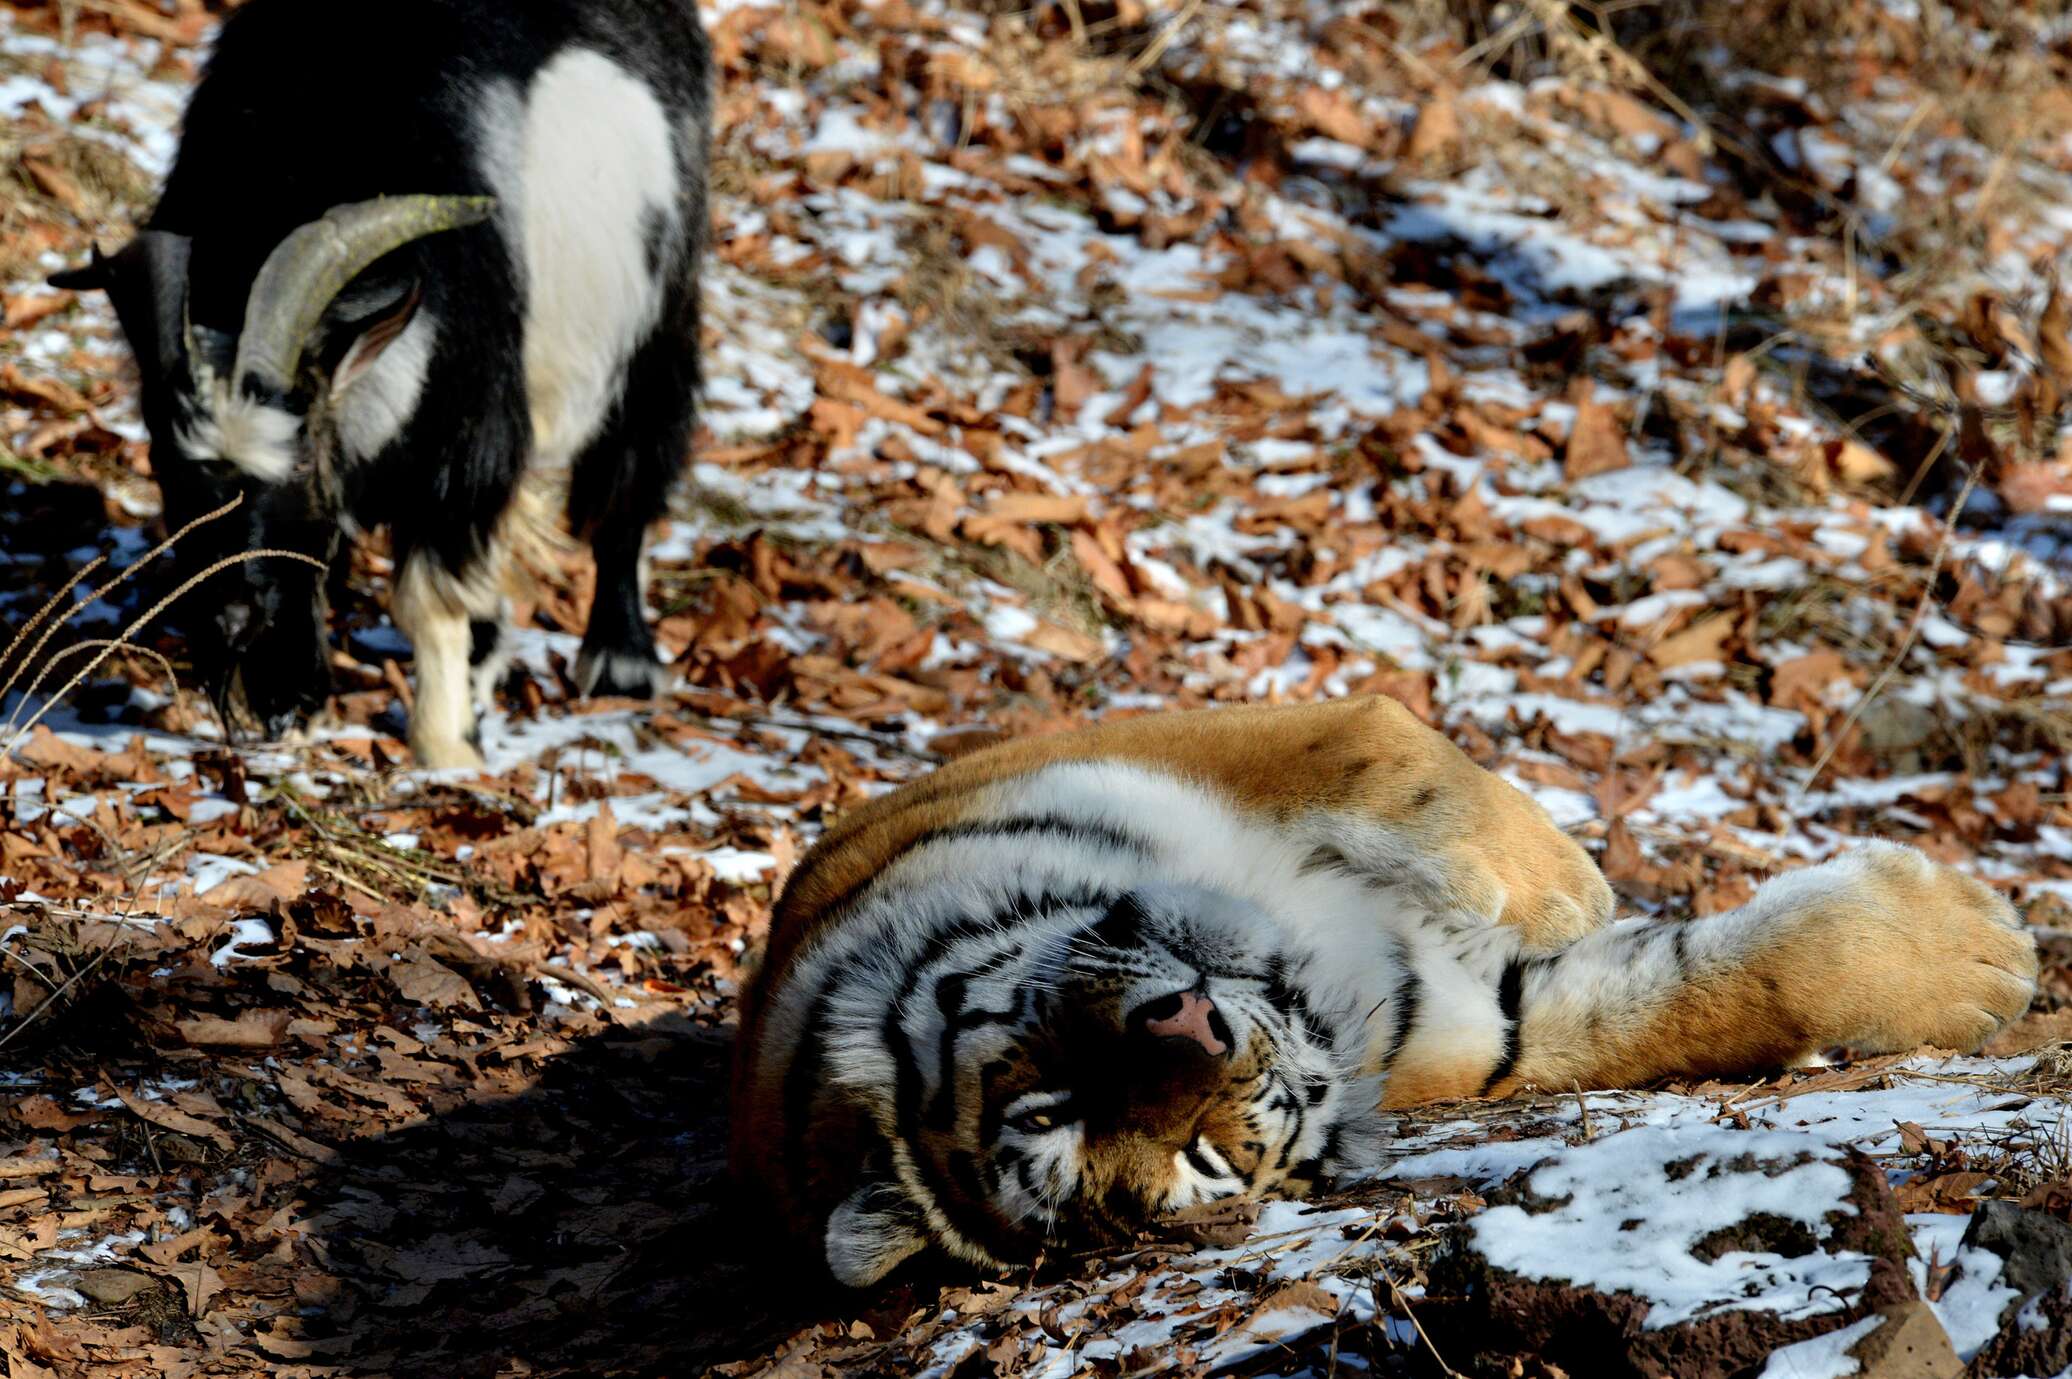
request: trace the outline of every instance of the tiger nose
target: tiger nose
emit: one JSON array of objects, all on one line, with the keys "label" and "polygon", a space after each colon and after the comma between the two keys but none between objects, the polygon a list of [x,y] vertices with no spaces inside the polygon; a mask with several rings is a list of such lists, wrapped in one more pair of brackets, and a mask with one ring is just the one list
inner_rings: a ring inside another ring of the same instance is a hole
[{"label": "tiger nose", "polygon": [[1221,1057],[1229,1052],[1228,1028],[1212,1001],[1202,992],[1184,991],[1159,998],[1140,1007],[1130,1016],[1131,1025],[1158,1039],[1185,1039],[1197,1044],[1212,1057]]}]

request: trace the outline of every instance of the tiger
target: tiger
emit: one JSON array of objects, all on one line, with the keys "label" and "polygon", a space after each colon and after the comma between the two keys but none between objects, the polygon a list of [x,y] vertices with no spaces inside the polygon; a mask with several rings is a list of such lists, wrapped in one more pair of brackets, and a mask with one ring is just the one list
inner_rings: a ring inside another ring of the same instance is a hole
[{"label": "tiger", "polygon": [[1773,876],[1740,909],[1698,920],[1614,918],[1614,892],[1586,851],[1538,804],[1390,698],[1160,712],[985,747],[837,817],[784,882],[758,964],[743,983],[732,1088],[731,1165],[790,1238],[848,1287],[866,1287],[925,1250],[992,1271],[1128,1241],[1165,1214],[1232,1197],[1301,1197],[1383,1167],[1394,1112],[1438,1100],[1630,1087],[1796,1066],[1827,1051],[1973,1050],[2028,1008],[2037,983],[2037,946],[2008,901],[1980,881],[1896,842],[1868,841],[1833,860]]}]

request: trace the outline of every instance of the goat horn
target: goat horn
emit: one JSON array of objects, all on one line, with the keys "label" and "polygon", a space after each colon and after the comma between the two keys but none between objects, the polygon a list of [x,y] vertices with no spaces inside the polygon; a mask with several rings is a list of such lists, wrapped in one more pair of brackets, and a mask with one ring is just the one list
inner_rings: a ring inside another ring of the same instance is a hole
[{"label": "goat horn", "polygon": [[327,308],[357,275],[382,257],[418,239],[483,222],[495,211],[495,198],[420,195],[383,198],[334,207],[320,219],[294,230],[272,251],[251,287],[233,375],[240,388],[279,395],[291,390],[304,352]]}]

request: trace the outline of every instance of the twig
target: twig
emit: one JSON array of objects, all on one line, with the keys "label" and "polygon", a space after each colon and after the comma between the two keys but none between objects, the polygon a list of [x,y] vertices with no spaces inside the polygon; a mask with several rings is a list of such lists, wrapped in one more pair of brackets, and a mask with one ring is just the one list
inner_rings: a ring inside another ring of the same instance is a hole
[{"label": "twig", "polygon": [[[240,495],[220,507],[187,523],[115,577],[92,592],[85,601],[89,605],[104,598],[134,575],[154,562],[166,551],[201,525],[225,516],[242,503]],[[106,562],[106,556],[97,556],[84,567],[39,609],[0,657],[0,664],[4,664],[30,630],[60,606],[63,598],[89,574]],[[69,617],[56,620],[23,656],[22,660],[0,685],[0,697],[13,690],[24,668],[31,663],[56,631],[69,621]]]},{"label": "twig", "polygon": [[[127,643],[129,638],[200,584],[225,569],[257,559],[278,557],[299,561],[323,570],[325,563],[303,553],[273,548],[263,548],[220,559],[185,581],[137,618],[47,699],[44,703],[0,748],[0,756],[11,753],[52,708]],[[50,672],[47,664],[24,691],[23,706],[31,700]]]},{"label": "twig", "polygon": [[1380,1276],[1388,1285],[1395,1302],[1410,1322],[1419,1338],[1446,1379],[1462,1379],[1458,1372],[1445,1361],[1418,1319],[1406,1296],[1384,1264],[1377,1260],[1375,1266]]},{"label": "twig", "polygon": [[905,756],[925,764],[940,765],[945,759],[940,753],[913,747],[896,740],[889,735],[858,728],[839,728],[808,722],[798,722],[760,715],[715,713],[678,703],[673,710],[711,726],[726,724],[759,727],[868,744],[889,753]]},{"label": "twig", "polygon": [[1933,559],[1921,598],[1917,605],[1901,646],[1849,713],[1840,727],[1832,736],[1807,777],[1796,789],[1792,802],[1799,803],[1819,778],[1853,728],[1878,697],[1916,643],[1934,598],[1935,583],[1955,537],[1957,522],[1981,476],[1981,467],[1972,466],[1951,510],[1945,518],[1945,529]]},{"label": "twig", "polygon": [[[88,963],[59,986],[42,1002],[5,1033],[0,1035],[0,1049],[5,1047],[46,1013],[59,1005],[64,994],[91,973],[117,949],[112,942],[100,950]],[[125,925],[120,927],[123,934],[123,948],[128,946],[129,931]]]},{"label": "twig", "polygon": [[548,978],[580,990],[599,1002],[607,1019],[617,1023],[624,1018],[616,1002],[622,999],[632,999],[640,1003],[629,991],[611,989],[589,976],[576,970],[573,966],[557,967],[541,963],[532,969],[535,976]]},{"label": "twig", "polygon": [[1155,63],[1202,6],[1202,0],[1190,0],[1184,9],[1154,37],[1150,44],[1132,60],[1125,70],[1125,80],[1133,80]]},{"label": "twig", "polygon": [[1916,493],[1930,471],[1947,448],[1954,432],[1946,427],[1939,435],[1937,441],[1915,471],[1898,500],[1898,507],[1910,506]]},{"label": "twig", "polygon": [[1080,5],[1079,0],[1063,0],[1071,35],[1071,40],[1077,48],[1084,49],[1087,42],[1087,28]]},{"label": "twig", "polygon": [[[80,569],[28,619],[0,653],[0,666],[4,666],[31,633],[59,607],[67,594],[107,561],[106,555],[97,555]],[[4,685],[0,685],[0,695],[11,689],[16,670]]]}]

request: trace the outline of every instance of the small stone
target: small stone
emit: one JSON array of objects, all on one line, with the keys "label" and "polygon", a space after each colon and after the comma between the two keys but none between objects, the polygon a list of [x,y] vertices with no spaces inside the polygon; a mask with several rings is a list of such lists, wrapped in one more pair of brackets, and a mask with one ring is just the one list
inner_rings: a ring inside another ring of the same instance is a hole
[{"label": "small stone", "polygon": [[1995,1200],[1984,1203],[1974,1214],[1963,1238],[1963,1244],[1988,1250],[2003,1259],[2001,1281],[2027,1299],[2072,1279],[2072,1225],[2038,1211],[2026,1209],[2005,1201]]},{"label": "small stone", "polygon": [[1934,712],[1922,705],[1886,697],[1875,701],[1858,719],[1865,750],[1896,772],[1916,773],[1926,768],[1922,751],[1941,731],[1941,721]]},{"label": "small stone", "polygon": [[1955,1379],[1965,1371],[1963,1361],[1957,1356],[1944,1329],[1927,1303],[1916,1300],[1905,1302],[1883,1309],[1884,1323],[1848,1351],[1859,1363],[1858,1379]]},{"label": "small stone", "polygon": [[90,1270],[80,1275],[76,1285],[78,1291],[94,1302],[111,1307],[121,1307],[157,1285],[152,1276],[128,1270],[111,1268]]}]

